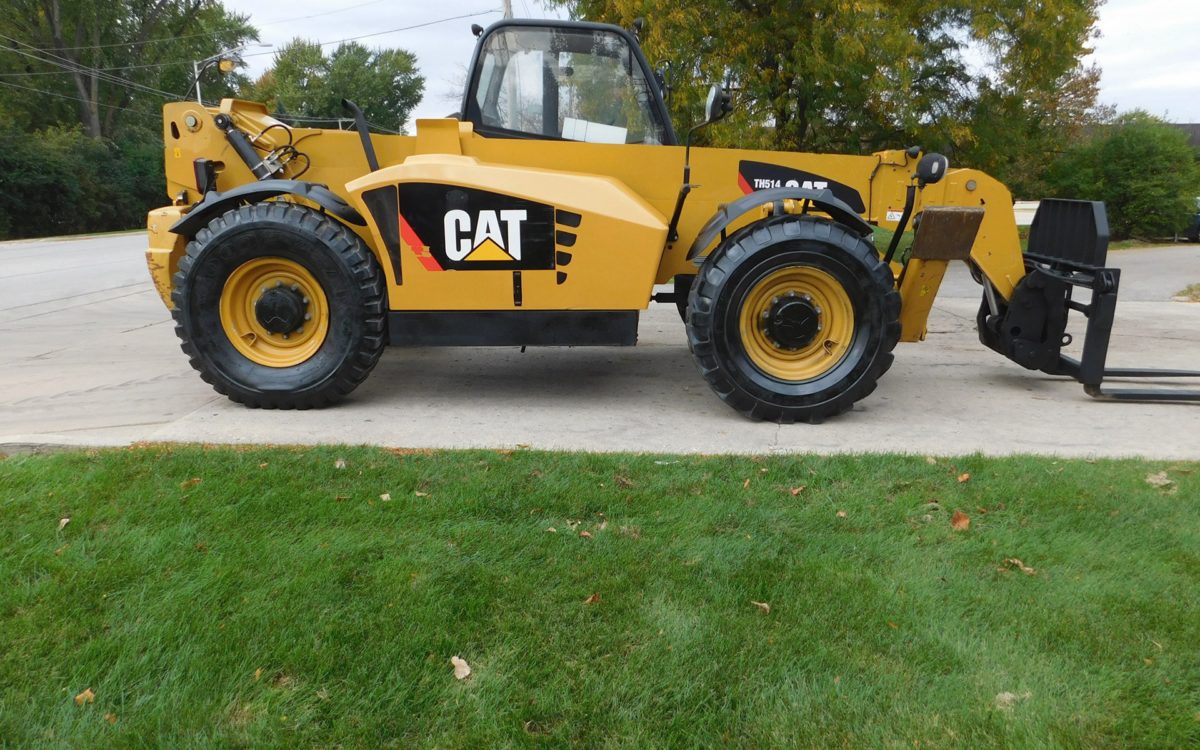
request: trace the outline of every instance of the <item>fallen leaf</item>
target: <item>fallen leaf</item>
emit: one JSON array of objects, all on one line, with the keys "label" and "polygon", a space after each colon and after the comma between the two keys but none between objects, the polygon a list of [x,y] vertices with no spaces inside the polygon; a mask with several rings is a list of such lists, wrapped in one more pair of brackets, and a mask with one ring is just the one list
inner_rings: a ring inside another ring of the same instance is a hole
[{"label": "fallen leaf", "polygon": [[335,460],[334,465],[335,469],[346,469],[347,463],[344,458],[339,458]]},{"label": "fallen leaf", "polygon": [[971,479],[970,473],[963,473],[957,476],[957,481],[960,483],[965,483]]},{"label": "fallen leaf", "polygon": [[463,680],[470,676],[472,672],[471,668],[465,660],[456,655],[451,657],[450,661],[453,666],[453,673],[455,678],[459,680]]},{"label": "fallen leaf", "polygon": [[890,628],[894,629],[898,629],[898,624],[892,621],[888,621],[887,624]]},{"label": "fallen leaf", "polygon": [[925,456],[925,460],[927,464],[932,465],[936,465],[937,461],[935,457],[931,456]]},{"label": "fallen leaf", "polygon": [[763,467],[759,469],[760,474],[765,474],[769,472],[767,467]]},{"label": "fallen leaf", "polygon": [[196,486],[202,482],[202,479],[197,477],[198,478],[192,478],[184,481],[180,483],[180,488],[184,490],[190,489]]},{"label": "fallen leaf", "polygon": [[841,518],[846,518],[848,514],[847,513],[847,512],[843,510],[839,510],[836,514],[836,517]]},{"label": "fallen leaf", "polygon": [[951,518],[951,526],[956,531],[964,531],[968,529],[971,522],[969,516],[960,510],[955,510]]},{"label": "fallen leaf", "polygon": [[72,520],[68,517],[64,517],[60,519],[57,529],[60,531]]},{"label": "fallen leaf", "polygon": [[82,692],[75,696],[74,701],[78,706],[82,706],[86,703],[94,703],[95,699],[95,694],[89,687]]},{"label": "fallen leaf", "polygon": [[608,523],[607,519],[601,522],[601,524],[597,527],[599,531],[603,531],[607,528],[608,524]]},{"label": "fallen leaf", "polygon": [[770,604],[766,602],[762,602],[751,600],[751,604],[755,606],[765,614],[769,614],[771,610]]},{"label": "fallen leaf", "polygon": [[545,530],[550,533],[557,533],[557,531],[555,527],[549,527]]},{"label": "fallen leaf", "polygon": [[616,475],[614,478],[614,483],[621,488],[631,488],[634,486],[634,482],[627,477],[620,475]]},{"label": "fallen leaf", "polygon": [[744,489],[748,489],[750,485],[750,479],[746,478],[743,483],[743,487]]},{"label": "fallen leaf", "polygon": [[547,733],[544,727],[536,721],[532,720],[524,721],[523,728],[526,733],[532,735],[543,735]]},{"label": "fallen leaf", "polygon": [[380,494],[379,499],[382,501],[387,502],[392,499],[390,493],[384,493]]},{"label": "fallen leaf", "polygon": [[801,484],[800,486],[792,487],[788,490],[792,496],[797,496],[801,494],[807,487]]},{"label": "fallen leaf", "polygon": [[1167,476],[1166,471],[1159,471],[1159,472],[1147,475],[1145,481],[1152,486],[1158,488],[1163,489],[1171,487],[1176,483]]},{"label": "fallen leaf", "polygon": [[260,469],[269,467],[268,466],[268,462],[263,462],[258,465]]},{"label": "fallen leaf", "polygon": [[69,544],[64,544],[54,550],[54,555],[61,556],[64,551],[69,547]]},{"label": "fallen leaf", "polygon": [[109,712],[104,714],[104,719],[111,725],[115,725],[117,718],[115,714]]},{"label": "fallen leaf", "polygon": [[257,668],[254,673],[253,678],[255,682],[259,681],[261,677],[263,672],[263,668]]},{"label": "fallen leaf", "polygon": [[675,465],[679,463],[679,461],[661,461],[658,460],[654,461],[655,465],[665,466],[666,465]]},{"label": "fallen leaf", "polygon": [[1023,573],[1031,576],[1036,574],[1036,570],[1033,568],[1026,565],[1018,558],[1005,558],[1005,564],[1017,568]]},{"label": "fallen leaf", "polygon": [[417,497],[428,497],[428,493],[419,490],[415,490],[413,494]]},{"label": "fallen leaf", "polygon": [[591,539],[593,536],[588,530],[583,530],[578,533],[581,538]]},{"label": "fallen leaf", "polygon": [[588,605],[595,604],[600,602],[601,598],[600,594],[597,592],[592,594],[583,601],[583,604]]}]

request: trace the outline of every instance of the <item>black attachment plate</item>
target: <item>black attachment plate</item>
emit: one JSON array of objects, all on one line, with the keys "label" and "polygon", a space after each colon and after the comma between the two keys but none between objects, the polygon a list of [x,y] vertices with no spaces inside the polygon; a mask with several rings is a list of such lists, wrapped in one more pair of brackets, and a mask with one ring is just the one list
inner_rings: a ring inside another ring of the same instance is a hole
[{"label": "black attachment plate", "polygon": [[1059,199],[1045,199],[1040,202],[1030,229],[1027,253],[1046,258],[1084,266],[1101,267],[1105,264],[1109,238],[1109,231],[1105,207],[1102,202]]}]

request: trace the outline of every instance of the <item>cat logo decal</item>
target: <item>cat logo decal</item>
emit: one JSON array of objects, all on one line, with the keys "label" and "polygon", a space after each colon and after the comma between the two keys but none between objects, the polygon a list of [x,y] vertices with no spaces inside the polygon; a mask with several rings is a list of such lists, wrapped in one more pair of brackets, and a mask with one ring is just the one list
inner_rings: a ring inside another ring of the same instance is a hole
[{"label": "cat logo decal", "polygon": [[582,216],[578,213],[524,198],[462,186],[437,183],[410,182],[380,187],[364,193],[363,198],[378,226],[389,255],[395,279],[402,285],[401,246],[405,246],[426,271],[555,271],[557,284],[565,283],[568,275],[564,267],[570,263]]},{"label": "cat logo decal", "polygon": [[522,224],[528,219],[528,211],[521,209],[495,210],[483,209],[475,217],[463,209],[453,209],[445,212],[443,221],[445,254],[451,261],[480,261],[519,262],[522,258]]}]

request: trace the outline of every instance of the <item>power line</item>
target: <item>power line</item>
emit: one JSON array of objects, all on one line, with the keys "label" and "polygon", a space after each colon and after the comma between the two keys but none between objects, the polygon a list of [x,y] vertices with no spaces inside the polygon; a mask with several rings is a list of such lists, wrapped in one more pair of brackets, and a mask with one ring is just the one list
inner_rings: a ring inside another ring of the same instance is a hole
[{"label": "power line", "polygon": [[[160,67],[191,62],[190,60],[179,60],[141,65],[106,68],[91,68],[64,57],[1,34],[1,38],[13,45],[19,45],[33,52],[13,47],[3,51],[14,52],[39,62],[61,68],[61,71],[50,71],[0,74],[5,77],[73,73],[81,73],[95,77],[102,81],[126,87],[137,92],[156,95],[168,99],[177,99],[180,95],[124,79],[109,72]],[[329,46],[377,36],[422,28],[442,23],[499,12],[495,8],[438,19],[417,24],[326,42],[317,42],[317,46]],[[10,87],[35,91],[39,90],[0,81]],[[272,52],[243,54],[242,58],[276,53]],[[86,100],[45,92],[54,96],[82,101]],[[174,39],[189,38],[183,35]],[[63,50],[83,48],[61,48]]]},{"label": "power line", "polygon": [[[342,39],[325,42],[315,42],[319,46],[325,46],[344,43],[377,36],[422,28],[442,23],[500,12],[495,9],[490,9],[421,23]],[[250,57],[276,53],[272,51],[246,54],[242,57]]]},{"label": "power line", "polygon": [[[91,69],[102,72],[109,72],[167,67],[173,65],[190,64],[192,60],[174,60],[165,62],[111,67]],[[0,78],[5,77],[20,77],[50,75],[59,75],[74,71],[68,70],[58,70],[56,71],[40,71],[22,72],[0,73]]]},{"label": "power line", "polygon": [[165,42],[176,42],[180,40],[204,37],[213,38],[212,33],[201,33],[160,38],[138,41],[68,47],[57,47],[53,50],[47,50],[39,48],[34,48],[41,52],[92,50],[100,49],[137,47],[150,44]]},{"label": "power line", "polygon": [[50,64],[64,69],[71,72],[88,74],[107,82],[125,86],[136,91],[158,95],[168,99],[178,98],[176,94],[168,92],[138,83],[85,66],[68,59],[39,50],[35,47],[0,34],[0,39],[23,46],[46,55],[46,57],[40,57],[24,50],[13,48],[5,51],[17,53],[46,64]]},{"label": "power line", "polygon": [[[176,98],[178,95],[133,82],[116,76],[100,74],[122,71],[168,67],[174,65],[190,64],[192,60],[174,60],[154,63],[103,68],[90,68],[50,52],[0,34],[0,38],[47,56],[54,59],[47,59],[20,49],[3,50],[17,53],[46,64],[55,65],[63,70],[0,73],[0,78],[41,76],[80,72],[97,75],[100,79],[169,98]],[[316,42],[320,46],[338,44],[381,35],[417,29],[446,22],[499,12],[491,9],[434,20],[404,27],[327,42]],[[61,51],[119,46],[124,45],[99,45],[92,47],[60,47]],[[143,43],[155,41],[171,41],[205,35],[186,35],[167,40],[147,40]],[[275,54],[274,50],[266,52],[243,54],[243,58],[248,57]],[[383,0],[372,0],[360,5],[368,5]],[[342,10],[349,10],[360,6],[351,6]]]},{"label": "power line", "polygon": [[[27,45],[30,49],[49,54],[56,52],[138,47],[151,44],[169,42],[203,37],[216,38],[210,33],[192,34],[158,38],[139,41],[68,47],[59,47],[51,50],[34,47]],[[314,18],[355,9],[384,2],[386,0],[367,0],[369,1],[341,8],[304,16],[262,22],[260,26],[269,26]],[[440,19],[416,25],[338,41],[350,41],[376,35],[418,28],[439,23],[498,12],[498,10],[492,9],[453,17]],[[257,54],[272,54],[270,53],[253,53]]]},{"label": "power line", "polygon": [[368,0],[368,1],[344,7],[304,16],[285,19],[280,19],[262,22],[262,26],[268,26],[315,18],[347,11],[367,6],[378,4],[387,0]]},{"label": "power line", "polygon": [[53,97],[91,104],[106,108],[131,112],[140,116],[158,119],[158,115],[156,115],[126,107],[105,104],[100,102],[91,102],[87,100],[76,97],[24,86],[3,81],[0,81],[0,86],[4,86],[12,88],[19,89]]}]

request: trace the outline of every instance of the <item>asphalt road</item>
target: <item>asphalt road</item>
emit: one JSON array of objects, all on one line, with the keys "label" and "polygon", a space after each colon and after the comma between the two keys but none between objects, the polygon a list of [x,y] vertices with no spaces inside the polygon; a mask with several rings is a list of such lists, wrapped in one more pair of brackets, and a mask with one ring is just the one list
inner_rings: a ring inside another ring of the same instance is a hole
[{"label": "asphalt road", "polygon": [[[890,450],[939,455],[1037,452],[1076,456],[1138,456],[1200,459],[1200,405],[1099,403],[1087,397],[1079,385],[1029,372],[980,346],[973,328],[980,293],[960,263],[953,269],[935,307],[926,343],[899,345],[896,363],[874,394],[848,414],[819,426],[749,423],[717,400],[695,371],[674,307],[658,304],[642,315],[639,346],[625,349],[395,349],[387,351],[371,378],[341,406],[312,413],[247,410],[215,394],[188,365],[144,267],[142,233],[91,238],[0,243],[0,445],[122,445],[137,441],[192,441],[234,443],[361,443],[411,447],[495,447],[721,453],[854,452]],[[1182,246],[1111,253],[1110,262],[1123,268],[1122,291],[1109,366],[1157,366],[1200,369],[1200,305],[1170,301],[1173,292],[1200,280],[1200,246]]]}]

